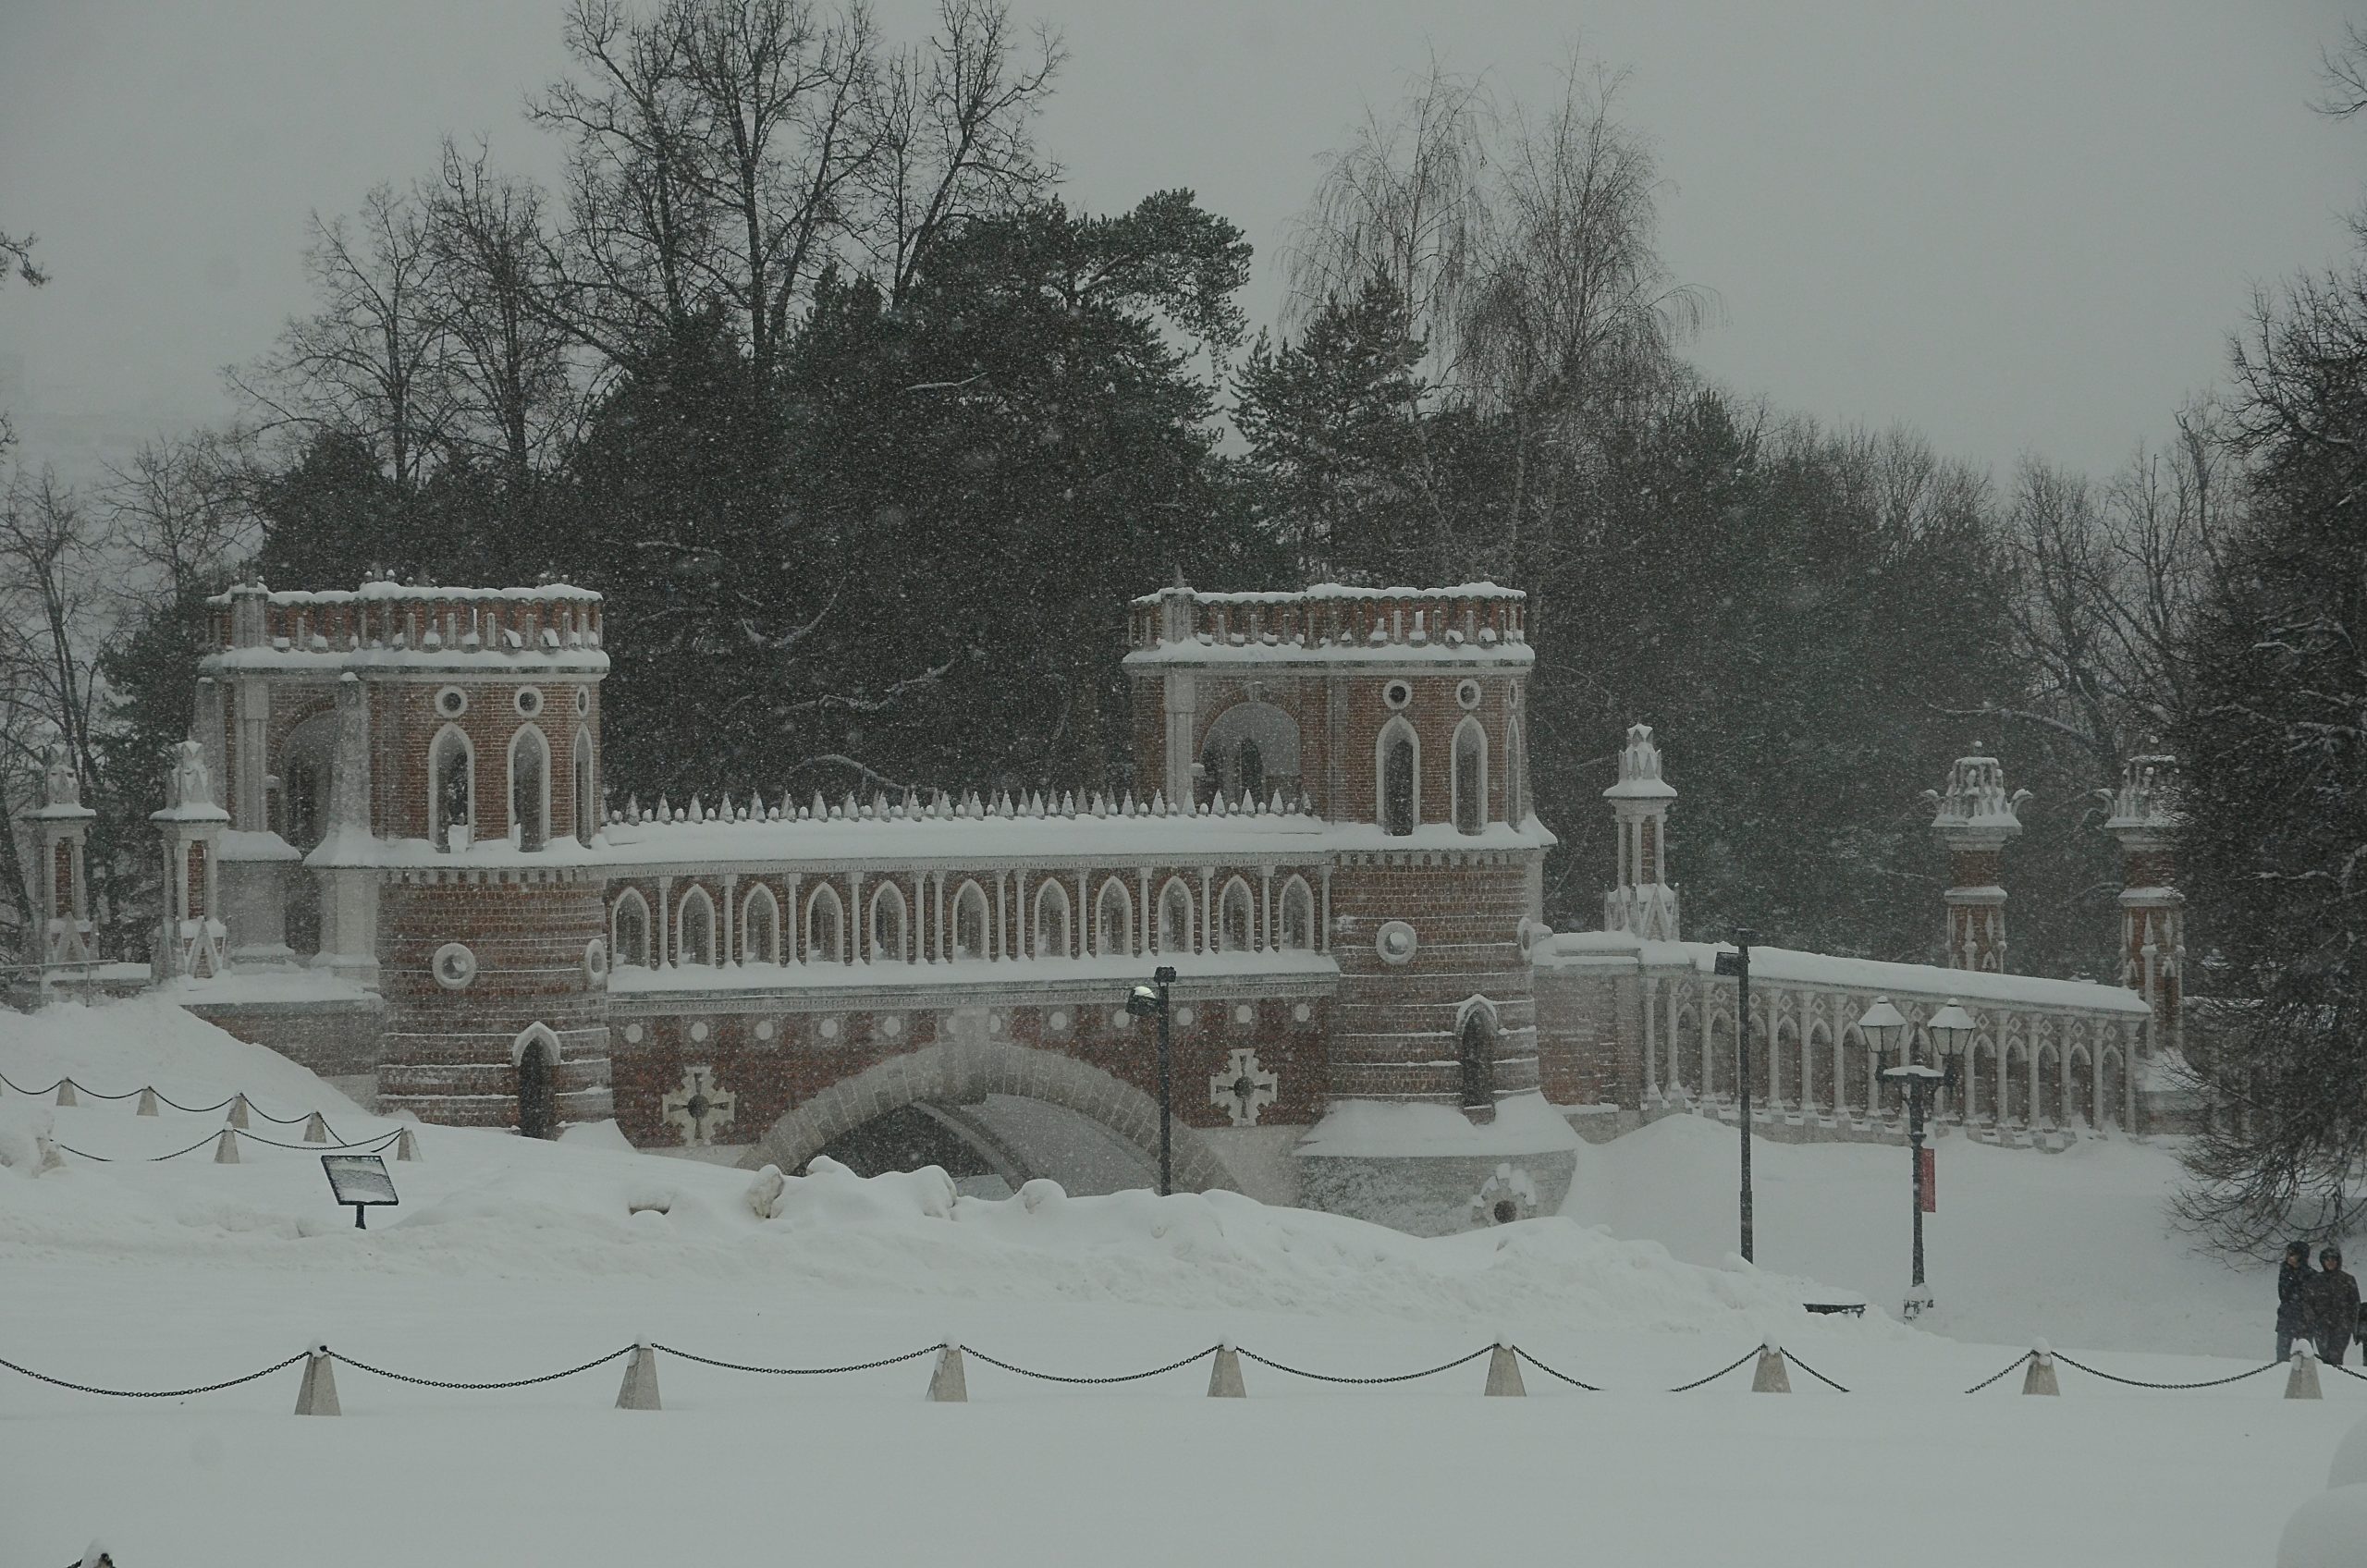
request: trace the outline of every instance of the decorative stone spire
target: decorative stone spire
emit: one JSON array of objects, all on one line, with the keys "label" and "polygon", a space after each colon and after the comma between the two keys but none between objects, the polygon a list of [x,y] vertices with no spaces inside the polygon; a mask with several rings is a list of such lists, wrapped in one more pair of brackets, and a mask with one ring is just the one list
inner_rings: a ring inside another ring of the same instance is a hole
[{"label": "decorative stone spire", "polygon": [[1666,880],[1666,815],[1676,792],[1662,778],[1662,762],[1650,725],[1631,725],[1619,761],[1619,780],[1603,793],[1612,803],[1618,831],[1616,886],[1605,895],[1604,929],[1625,932],[1645,940],[1679,940],[1680,913],[1677,889]]},{"label": "decorative stone spire", "polygon": [[1999,872],[2002,848],[2022,830],[2017,813],[2029,791],[2007,792],[2001,763],[1975,742],[1972,753],[1959,757],[1952,766],[1945,791],[1926,791],[1926,799],[1936,807],[1932,827],[1951,856],[1951,884],[1944,895],[1946,910],[1944,941],[1948,967],[1996,973],[2005,969],[2006,947],[2003,912],[2006,896]]},{"label": "decorative stone spire", "polygon": [[61,745],[49,751],[44,770],[43,805],[23,815],[34,830],[36,854],[34,894],[43,933],[43,961],[46,963],[78,964],[91,961],[92,928],[89,914],[85,850],[90,824],[97,814],[80,802],[79,777],[67,750]]},{"label": "decorative stone spire", "polygon": [[2121,843],[2125,883],[2118,900],[2121,912],[2121,983],[2145,998],[2153,1011],[2153,1042],[2182,1048],[2183,898],[2176,887],[2176,839],[2183,821],[2177,806],[2177,779],[2176,760],[2166,754],[2132,755],[2124,764],[2120,787],[2113,795],[2114,811],[2103,826]]},{"label": "decorative stone spire", "polygon": [[166,900],[153,966],[157,979],[208,978],[227,966],[218,864],[220,839],[230,815],[215,802],[202,743],[185,740],[172,750],[166,781],[168,805],[151,815],[164,841]]}]

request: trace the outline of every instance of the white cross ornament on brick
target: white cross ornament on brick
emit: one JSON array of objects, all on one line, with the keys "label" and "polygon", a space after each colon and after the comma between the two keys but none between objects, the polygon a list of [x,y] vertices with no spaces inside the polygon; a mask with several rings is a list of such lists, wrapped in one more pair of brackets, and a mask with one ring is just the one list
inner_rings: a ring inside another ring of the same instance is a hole
[{"label": "white cross ornament on brick", "polygon": [[660,1105],[665,1121],[681,1131],[684,1146],[699,1146],[712,1144],[715,1133],[732,1123],[737,1096],[712,1082],[711,1069],[704,1065],[686,1068],[681,1086],[662,1096]]},{"label": "white cross ornament on brick", "polygon": [[1226,1110],[1235,1127],[1256,1126],[1261,1109],[1278,1097],[1278,1075],[1263,1068],[1253,1047],[1233,1049],[1226,1067],[1211,1076],[1211,1102]]}]

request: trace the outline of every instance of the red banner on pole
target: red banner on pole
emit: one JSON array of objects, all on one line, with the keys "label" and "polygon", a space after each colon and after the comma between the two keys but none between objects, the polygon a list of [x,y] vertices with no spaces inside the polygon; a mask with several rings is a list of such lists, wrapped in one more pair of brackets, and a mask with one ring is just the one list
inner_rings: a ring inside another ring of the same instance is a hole
[{"label": "red banner on pole", "polygon": [[1922,1212],[1936,1213],[1936,1148],[1927,1145],[1919,1150],[1919,1203]]}]

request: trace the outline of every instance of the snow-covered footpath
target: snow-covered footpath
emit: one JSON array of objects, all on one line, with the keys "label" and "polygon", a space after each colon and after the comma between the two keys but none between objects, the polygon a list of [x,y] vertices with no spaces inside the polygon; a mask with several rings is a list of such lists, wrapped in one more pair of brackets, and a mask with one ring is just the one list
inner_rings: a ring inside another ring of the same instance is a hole
[{"label": "snow-covered footpath", "polygon": [[[0,1357],[74,1381],[153,1390],[230,1378],[323,1341],[362,1364],[448,1381],[516,1378],[578,1365],[642,1337],[725,1361],[808,1366],[872,1360],[952,1339],[1012,1363],[1076,1376],[1135,1372],[1230,1339],[1273,1360],[1355,1377],[1417,1370],[1503,1338],[1609,1392],[1579,1393],[1531,1369],[1527,1401],[1480,1399],[1483,1363],[1380,1389],[1305,1382],[1251,1363],[1248,1402],[1204,1400],[1207,1365],[1112,1388],[1033,1382],[972,1359],[968,1406],[925,1404],[927,1359],[829,1378],[758,1378],[661,1356],[662,1413],[613,1411],[619,1365],[506,1392],[436,1390],[338,1367],[341,1420],[292,1417],[298,1370],[185,1400],[104,1400],[0,1370],[0,1563],[67,1563],[98,1537],[123,1564],[774,1562],[1426,1563],[1527,1557],[1616,1562],[2266,1563],[2287,1514],[2324,1488],[2336,1438],[2367,1413],[2367,1385],[2332,1377],[2322,1404],[2281,1402],[2281,1374],[2204,1392],[2146,1393],[2066,1376],[2060,1401],[1959,1390],[2007,1364],[2033,1332],[2123,1374],[2177,1381],[2239,1371],[2263,1356],[2260,1281],[2187,1256],[2159,1225],[2164,1157],[2123,1145],[2060,1158],[1948,1148],[1933,1248],[1946,1335],[1805,1315],[1803,1299],[1896,1296],[1904,1257],[1904,1158],[1893,1150],[1760,1148],[1760,1256],[1825,1282],[1731,1261],[1732,1134],[1686,1119],[1586,1152],[1569,1217],[1434,1241],[1230,1196],[1068,1198],[1043,1183],[1000,1203],[957,1197],[934,1171],[867,1182],[830,1170],[752,1196],[749,1173],[632,1153],[607,1128],[542,1145],[492,1133],[420,1128],[421,1163],[392,1165],[404,1201],[356,1232],[308,1151],[246,1143],[240,1163],[141,1162],[211,1133],[221,1114],[137,1117],[129,1099],[63,1109],[0,1094]],[[20,1084],[159,1089],[191,1106],[243,1091],[273,1116],[318,1111],[350,1143],[393,1132],[295,1066],[154,1002],[0,1017],[0,1072]],[[1855,1391],[1843,1397],[1796,1370],[1791,1398],[1751,1397],[1745,1371],[1683,1396],[1657,1391],[1715,1369],[1769,1337]],[[109,1158],[34,1175],[41,1138]]]}]

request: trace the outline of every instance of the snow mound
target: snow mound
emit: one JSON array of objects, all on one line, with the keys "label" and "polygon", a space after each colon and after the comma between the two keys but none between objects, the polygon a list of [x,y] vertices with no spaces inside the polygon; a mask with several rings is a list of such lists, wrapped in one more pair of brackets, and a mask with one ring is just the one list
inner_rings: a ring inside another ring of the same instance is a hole
[{"label": "snow mound", "polygon": [[2363,1419],[2353,1427],[2338,1445],[2329,1470],[2327,1485],[2331,1488],[2367,1485],[2367,1419]]},{"label": "snow mound", "polygon": [[362,1115],[353,1102],[309,1071],[272,1050],[239,1039],[159,996],[146,995],[117,1000],[56,1003],[27,1015],[0,1009],[0,1072],[23,1088],[42,1089],[62,1077],[71,1077],[80,1088],[103,1096],[132,1094],[146,1086],[185,1105],[212,1105],[243,1092],[258,1109],[284,1118],[318,1110],[330,1117]]},{"label": "snow mound", "polygon": [[2288,1519],[2278,1543],[2276,1568],[2367,1568],[2367,1484],[2357,1484],[2333,1488],[2303,1503]]},{"label": "snow mound", "polygon": [[1535,1093],[1502,1100],[1493,1121],[1475,1126],[1459,1109],[1444,1105],[1351,1101],[1333,1107],[1297,1145],[1303,1154],[1373,1158],[1455,1155],[1478,1156],[1531,1154],[1577,1148],[1581,1142],[1564,1118]]}]

